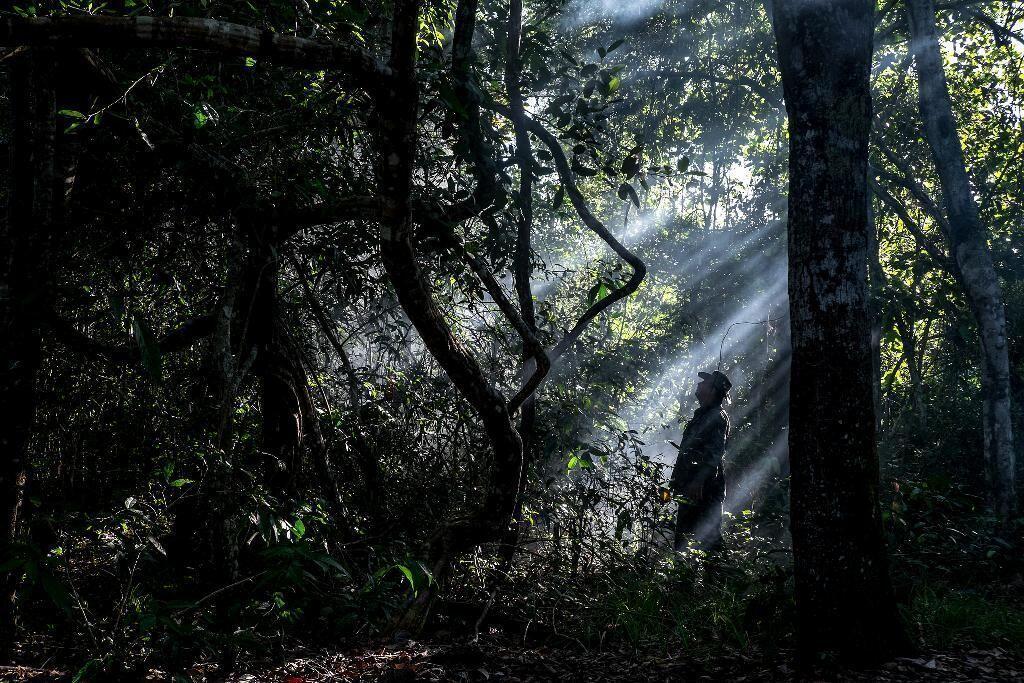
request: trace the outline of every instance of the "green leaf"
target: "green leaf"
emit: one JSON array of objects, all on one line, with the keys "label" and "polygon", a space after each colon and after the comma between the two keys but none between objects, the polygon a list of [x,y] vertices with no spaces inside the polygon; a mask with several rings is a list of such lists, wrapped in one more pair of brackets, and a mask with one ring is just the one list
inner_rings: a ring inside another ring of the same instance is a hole
[{"label": "green leaf", "polygon": [[118,294],[110,293],[108,297],[110,304],[111,311],[119,323],[122,318],[126,315],[126,311],[124,297]]},{"label": "green leaf", "polygon": [[304,524],[301,518],[296,518],[292,526],[292,531],[296,538],[296,539],[300,539],[306,534],[306,529]]},{"label": "green leaf", "polygon": [[640,208],[640,200],[637,193],[631,184],[627,183],[622,183],[618,189],[618,197],[622,200],[630,200],[638,208]]},{"label": "green leaf", "polygon": [[462,118],[467,118],[469,113],[465,106],[459,99],[453,88],[448,83],[441,83],[438,87],[439,98],[446,104],[448,108],[456,113]]},{"label": "green leaf", "polygon": [[615,532],[615,538],[621,540],[624,531],[631,523],[631,515],[629,510],[623,510],[621,514],[618,517]]},{"label": "green leaf", "polygon": [[679,173],[685,173],[690,165],[690,161],[689,157],[684,156],[677,161],[677,169]]},{"label": "green leaf", "polygon": [[613,51],[625,43],[624,39],[618,39],[611,44],[607,49],[608,54]]},{"label": "green leaf", "polygon": [[66,585],[62,582],[52,573],[47,569],[39,573],[39,582],[44,591],[54,605],[67,612],[71,612],[71,597]]},{"label": "green leaf", "polygon": [[71,118],[84,120],[87,117],[81,112],[76,110],[68,109],[62,109],[57,112],[60,115]]},{"label": "green leaf", "polygon": [[559,53],[569,62],[574,65],[578,65],[579,63],[575,58],[575,57],[565,50],[560,50]]},{"label": "green leaf", "polygon": [[408,564],[398,564],[394,565],[393,569],[398,569],[403,575],[408,582],[415,596],[419,591],[433,583],[433,576],[422,562],[416,561]]},{"label": "green leaf", "polygon": [[95,675],[99,673],[102,667],[102,661],[99,659],[90,659],[85,665],[81,667],[72,679],[72,683],[80,683],[92,679]]},{"label": "green leaf", "polygon": [[256,63],[257,63],[255,58],[250,56],[245,58],[245,66],[249,68],[251,68],[255,67]]},{"label": "green leaf", "polygon": [[589,289],[588,294],[588,301],[590,305],[601,300],[608,296],[611,292],[611,290],[605,282],[598,282]]},{"label": "green leaf", "polygon": [[565,195],[565,191],[564,186],[560,185],[556,191],[552,200],[552,208],[556,210],[560,208],[564,201]]},{"label": "green leaf", "polygon": [[626,175],[627,178],[632,178],[638,171],[640,167],[640,161],[638,156],[629,156],[622,162],[621,169],[622,173]]},{"label": "green leaf", "polygon": [[170,482],[169,485],[176,488],[179,488],[187,484],[193,483],[193,480],[185,478],[180,478]]}]

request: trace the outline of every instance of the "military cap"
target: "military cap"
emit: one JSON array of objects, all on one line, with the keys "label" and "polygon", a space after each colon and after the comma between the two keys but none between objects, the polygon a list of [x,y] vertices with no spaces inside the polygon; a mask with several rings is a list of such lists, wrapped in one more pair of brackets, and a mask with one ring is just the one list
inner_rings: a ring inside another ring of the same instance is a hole
[{"label": "military cap", "polygon": [[733,385],[725,374],[715,369],[712,373],[698,372],[698,376],[702,379],[711,381],[713,387],[723,396],[727,395]]}]

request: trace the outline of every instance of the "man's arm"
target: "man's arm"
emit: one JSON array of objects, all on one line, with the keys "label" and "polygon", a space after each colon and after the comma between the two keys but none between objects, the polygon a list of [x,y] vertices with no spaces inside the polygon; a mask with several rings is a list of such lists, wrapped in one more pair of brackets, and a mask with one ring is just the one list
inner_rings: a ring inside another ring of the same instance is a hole
[{"label": "man's arm", "polygon": [[713,476],[720,466],[724,453],[726,437],[726,425],[723,419],[717,417],[709,421],[693,440],[687,452],[688,461],[695,463],[694,469],[687,488],[695,495],[699,495],[698,491],[702,491],[705,482]]}]

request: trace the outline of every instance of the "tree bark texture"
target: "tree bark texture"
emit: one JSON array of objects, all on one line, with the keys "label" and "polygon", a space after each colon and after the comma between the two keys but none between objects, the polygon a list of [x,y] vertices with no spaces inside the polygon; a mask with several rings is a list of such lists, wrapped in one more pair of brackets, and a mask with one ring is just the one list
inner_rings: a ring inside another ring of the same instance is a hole
[{"label": "tree bark texture", "polygon": [[280,497],[297,494],[301,477],[312,467],[327,498],[335,505],[339,502],[338,482],[332,470],[309,389],[308,377],[282,311],[279,295],[283,234],[275,224],[247,221],[243,225],[246,255],[242,273],[241,307],[234,322],[235,330],[232,335],[237,344],[236,357],[253,357],[253,373],[259,384],[262,449],[273,461],[265,463],[271,489]]},{"label": "tree bark texture", "polygon": [[867,274],[868,260],[867,169],[871,113],[870,74],[874,12],[873,0],[776,0],[773,19],[788,116],[790,186],[788,204],[789,287],[792,360],[790,403],[791,513],[800,652],[806,659],[831,650],[852,663],[881,661],[907,646],[889,580],[880,516]]}]

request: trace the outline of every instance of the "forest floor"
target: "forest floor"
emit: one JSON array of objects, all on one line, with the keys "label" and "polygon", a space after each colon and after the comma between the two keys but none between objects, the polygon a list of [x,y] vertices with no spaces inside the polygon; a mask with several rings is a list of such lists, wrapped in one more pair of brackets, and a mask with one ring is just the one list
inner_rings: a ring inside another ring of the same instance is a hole
[{"label": "forest floor", "polygon": [[[1024,681],[1024,658],[1000,648],[954,652],[932,652],[894,661],[874,670],[856,672],[822,670],[800,675],[792,668],[792,653],[725,653],[710,659],[699,659],[682,652],[640,652],[610,649],[598,652],[578,648],[517,646],[504,639],[481,638],[478,643],[417,641],[372,648],[365,647],[330,654],[319,653],[297,656],[281,667],[249,662],[245,671],[227,679],[236,683],[312,683],[342,681],[406,683],[416,681],[508,682],[577,681],[609,683],[655,681],[718,681],[745,682],[797,680],[806,681]],[[69,673],[23,667],[0,667],[0,681],[41,683],[72,680]],[[222,680],[213,669],[198,667],[188,672],[193,682]],[[145,680],[156,681],[171,680],[166,673],[152,670]]]}]

